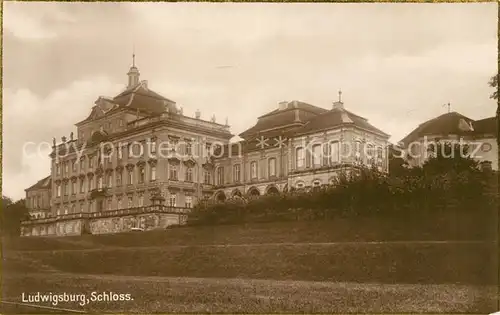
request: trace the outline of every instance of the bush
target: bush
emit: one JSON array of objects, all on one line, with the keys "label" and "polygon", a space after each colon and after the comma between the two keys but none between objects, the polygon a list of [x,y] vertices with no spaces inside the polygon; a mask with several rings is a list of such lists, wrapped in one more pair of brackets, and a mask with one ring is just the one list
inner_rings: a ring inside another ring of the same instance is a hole
[{"label": "bush", "polygon": [[370,169],[362,169],[350,178],[342,177],[335,187],[330,186],[311,191],[293,191],[286,194],[265,196],[251,200],[229,200],[223,203],[208,202],[200,205],[194,209],[189,221],[207,225],[299,220],[303,221],[332,219],[341,217],[376,216],[399,217],[404,220],[423,218],[430,214],[442,213],[449,216],[458,211],[476,211],[480,215],[491,215],[497,207],[498,182],[496,173],[478,171],[476,163],[465,158],[450,161],[437,157],[428,161],[422,168],[415,168],[390,177]]}]

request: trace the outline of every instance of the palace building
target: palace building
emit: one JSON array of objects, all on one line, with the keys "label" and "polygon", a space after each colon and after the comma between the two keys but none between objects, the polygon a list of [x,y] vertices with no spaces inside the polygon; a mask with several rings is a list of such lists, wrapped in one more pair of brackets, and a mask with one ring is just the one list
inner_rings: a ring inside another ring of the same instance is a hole
[{"label": "palace building", "polygon": [[454,142],[468,147],[468,154],[479,163],[481,168],[486,169],[498,170],[498,146],[497,142],[498,132],[498,122],[495,116],[478,120],[474,120],[459,113],[451,111],[422,123],[404,138],[400,143],[406,154],[406,159],[410,167],[423,165],[431,155],[436,142]]},{"label": "palace building", "polygon": [[170,225],[184,223],[191,208],[200,201],[210,199],[221,201],[231,198],[249,198],[272,193],[283,193],[293,189],[306,189],[334,184],[340,174],[350,172],[362,166],[374,167],[383,172],[388,172],[387,148],[389,135],[370,124],[367,119],[350,112],[345,108],[340,96],[329,110],[299,101],[280,102],[276,109],[259,117],[256,124],[239,135],[242,141],[230,142],[233,137],[227,124],[216,123],[214,116],[210,121],[202,120],[198,110],[193,118],[186,116],[176,103],[149,89],[147,82],[139,79],[140,73],[134,62],[128,73],[128,84],[125,90],[114,97],[98,97],[89,116],[76,124],[77,136],[62,137],[60,143],[53,142],[51,175],[26,190],[26,203],[32,215],[30,220],[22,221],[22,236],[58,236],[126,232],[134,229],[147,230],[165,228]]}]

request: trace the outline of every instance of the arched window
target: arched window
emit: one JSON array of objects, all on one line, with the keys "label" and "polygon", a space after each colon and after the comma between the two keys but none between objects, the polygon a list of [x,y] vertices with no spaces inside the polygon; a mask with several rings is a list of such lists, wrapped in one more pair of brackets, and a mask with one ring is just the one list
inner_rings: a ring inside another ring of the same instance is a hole
[{"label": "arched window", "polygon": [[304,148],[301,147],[296,149],[296,166],[297,168],[301,168],[304,167],[305,163],[305,161]]},{"label": "arched window", "polygon": [[296,188],[299,189],[301,189],[305,187],[305,186],[304,182],[297,182],[296,184]]},{"label": "arched window", "polygon": [[144,167],[140,167],[139,170],[139,183],[144,183],[145,179],[145,172]]},{"label": "arched window", "polygon": [[358,162],[362,160],[361,149],[362,151],[362,145],[361,141],[357,140],[359,141],[355,141],[354,152],[354,156],[356,161],[358,161]]},{"label": "arched window", "polygon": [[270,158],[268,161],[268,173],[269,177],[272,177],[276,176],[276,158]]}]

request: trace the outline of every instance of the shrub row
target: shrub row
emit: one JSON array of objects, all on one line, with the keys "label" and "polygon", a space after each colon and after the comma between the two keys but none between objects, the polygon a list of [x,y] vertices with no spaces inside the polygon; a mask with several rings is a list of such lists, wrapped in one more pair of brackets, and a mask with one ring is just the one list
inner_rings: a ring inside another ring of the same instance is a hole
[{"label": "shrub row", "polygon": [[320,220],[358,216],[375,216],[400,217],[404,219],[423,217],[432,214],[441,213],[447,215],[459,212],[477,211],[478,215],[486,214],[491,215],[497,204],[497,178],[495,173],[480,172],[472,169],[460,170],[449,170],[444,173],[410,172],[402,176],[393,177],[385,176],[374,171],[364,169],[356,176],[349,178],[343,177],[335,187],[326,187],[313,191],[296,191],[284,194],[263,196],[254,200],[234,199],[223,202],[208,202],[197,205],[187,221],[190,225],[207,225],[298,220]]}]

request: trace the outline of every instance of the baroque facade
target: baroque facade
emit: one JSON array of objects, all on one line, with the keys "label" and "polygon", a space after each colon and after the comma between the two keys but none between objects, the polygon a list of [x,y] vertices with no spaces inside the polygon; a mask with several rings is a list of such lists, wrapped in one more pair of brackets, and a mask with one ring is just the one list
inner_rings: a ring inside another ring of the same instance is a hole
[{"label": "baroque facade", "polygon": [[[48,197],[50,210],[43,216],[22,222],[22,236],[55,236],[125,232],[134,229],[160,229],[172,224],[182,224],[193,205],[202,200],[213,198],[220,201],[237,196],[242,198],[334,184],[341,172],[348,173],[362,166],[373,166],[384,172],[388,171],[387,147],[389,135],[371,125],[366,119],[346,110],[340,97],[329,110],[298,101],[280,102],[275,110],[259,117],[255,125],[240,134],[241,140],[233,143],[228,124],[217,124],[214,117],[209,121],[201,120],[199,110],[194,117],[187,117],[174,102],[149,89],[146,81],[139,81],[139,71],[134,64],[128,72],[128,87],[115,97],[98,97],[88,118],[76,123],[78,137],[62,137],[60,143],[53,143],[51,174],[47,179],[51,184],[40,187]],[[30,198],[33,188],[25,191]]]}]

